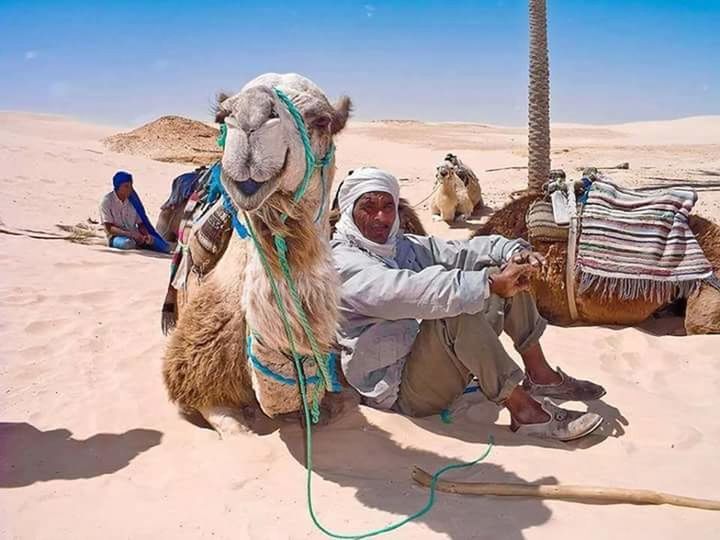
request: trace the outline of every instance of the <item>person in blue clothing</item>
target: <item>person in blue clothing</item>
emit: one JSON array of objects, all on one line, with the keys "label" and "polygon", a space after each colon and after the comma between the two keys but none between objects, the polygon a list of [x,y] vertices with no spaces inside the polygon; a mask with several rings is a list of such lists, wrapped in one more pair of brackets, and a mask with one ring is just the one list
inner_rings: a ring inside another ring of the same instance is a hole
[{"label": "person in blue clothing", "polygon": [[159,235],[150,222],[140,198],[133,188],[133,177],[129,172],[119,171],[113,177],[113,190],[104,196],[100,205],[100,220],[104,227],[110,247],[125,250],[143,248],[167,253],[170,249],[168,243]]}]

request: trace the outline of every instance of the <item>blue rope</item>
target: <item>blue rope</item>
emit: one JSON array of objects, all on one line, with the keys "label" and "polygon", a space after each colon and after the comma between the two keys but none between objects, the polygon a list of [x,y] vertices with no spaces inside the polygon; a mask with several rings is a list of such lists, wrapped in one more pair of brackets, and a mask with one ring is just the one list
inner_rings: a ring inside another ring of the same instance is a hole
[{"label": "blue rope", "polygon": [[250,235],[246,227],[240,221],[237,216],[237,213],[234,208],[228,196],[223,192],[223,205],[225,209],[231,216],[232,224],[235,231],[241,239],[245,239]]},{"label": "blue rope", "polygon": [[210,205],[214,204],[217,199],[222,195],[224,190],[221,183],[221,162],[217,161],[213,166],[211,170],[211,175],[208,187],[207,204]]},{"label": "blue rope", "polygon": [[336,393],[342,391],[342,385],[341,385],[337,371],[337,361],[338,357],[336,353],[332,352],[327,355],[327,370],[329,374],[328,391]]},{"label": "blue rope", "polygon": [[[246,353],[253,367],[267,377],[285,385],[292,386],[296,386],[298,382],[296,379],[287,377],[270,369],[268,366],[264,365],[254,353],[253,348],[253,340],[252,333],[250,333],[247,338],[246,347]],[[320,383],[320,378],[317,376],[311,376],[306,378],[307,383],[314,385]]]}]

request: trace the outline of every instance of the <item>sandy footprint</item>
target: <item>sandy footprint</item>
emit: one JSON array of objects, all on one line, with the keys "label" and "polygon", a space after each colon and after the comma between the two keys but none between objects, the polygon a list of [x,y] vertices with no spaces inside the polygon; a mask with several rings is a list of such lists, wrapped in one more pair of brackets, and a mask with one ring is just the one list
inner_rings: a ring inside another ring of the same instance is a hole
[{"label": "sandy footprint", "polygon": [[34,335],[40,335],[50,333],[56,334],[59,333],[64,334],[68,330],[74,330],[75,323],[71,320],[66,318],[58,318],[56,319],[44,319],[32,321],[25,325],[24,329],[27,334]]}]

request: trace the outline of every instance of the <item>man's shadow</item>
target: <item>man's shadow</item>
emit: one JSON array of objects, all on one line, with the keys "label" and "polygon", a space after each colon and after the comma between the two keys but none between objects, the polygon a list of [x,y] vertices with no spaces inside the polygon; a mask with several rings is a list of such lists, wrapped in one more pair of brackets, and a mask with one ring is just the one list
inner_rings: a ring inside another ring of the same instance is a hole
[{"label": "man's shadow", "polygon": [[37,482],[59,479],[84,479],[113,473],[125,467],[141,453],[160,444],[163,435],[159,431],[147,429],[135,429],[119,434],[101,433],[84,440],[74,439],[70,430],[64,429],[42,431],[27,423],[0,423],[0,488],[11,488],[27,486]]},{"label": "man's shadow", "polygon": [[[395,518],[378,517],[377,522],[366,525],[365,530],[387,526],[417,512],[426,504],[429,494],[428,489],[415,485],[410,476],[413,465],[418,465],[430,473],[457,460],[449,456],[442,456],[429,451],[402,445],[394,440],[390,433],[368,422],[357,406],[345,410],[339,418],[323,428],[313,430],[313,461],[315,474],[339,486],[352,488],[358,501],[367,507],[394,514]],[[507,500],[499,497],[486,497],[482,498],[438,493],[433,508],[417,520],[435,531],[455,539],[477,538],[517,540],[522,539],[524,529],[540,525],[548,521],[552,511],[539,499],[514,499],[510,510]],[[511,471],[491,463],[492,452],[487,461],[466,470],[449,472],[442,478],[474,481],[524,483],[528,482]],[[297,425],[283,425],[278,432],[293,457],[300,463],[305,464],[304,431]],[[336,513],[328,499],[319,499],[325,503],[316,501],[320,522],[339,533],[358,532]],[[555,477],[532,479],[532,483],[557,484]],[[485,446],[478,446],[478,455],[485,450]]]},{"label": "man's shadow", "polygon": [[[461,396],[453,405],[450,416],[444,420],[438,415],[422,418],[408,418],[415,424],[423,429],[443,436],[455,438],[466,442],[483,444],[491,435],[497,446],[533,446],[566,451],[586,449],[599,444],[609,437],[618,438],[624,435],[629,422],[619,409],[600,400],[587,402],[587,411],[599,414],[604,420],[601,426],[593,433],[576,441],[564,442],[540,439],[535,437],[524,436],[511,432],[507,425],[498,424],[501,408],[488,400],[478,391]],[[553,400],[557,404],[562,405],[563,401]],[[571,403],[568,408],[575,408]],[[473,426],[472,430],[467,428]]]}]

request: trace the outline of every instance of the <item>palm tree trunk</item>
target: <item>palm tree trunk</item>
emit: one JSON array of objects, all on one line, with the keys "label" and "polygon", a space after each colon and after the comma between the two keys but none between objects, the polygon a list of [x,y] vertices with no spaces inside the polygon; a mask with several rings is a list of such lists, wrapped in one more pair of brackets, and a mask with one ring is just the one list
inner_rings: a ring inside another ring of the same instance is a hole
[{"label": "palm tree trunk", "polygon": [[533,192],[538,192],[542,190],[542,185],[549,179],[550,167],[550,136],[549,113],[549,69],[547,35],[547,17],[545,0],[529,0],[529,27],[530,35],[529,58],[529,121],[528,144],[529,151],[528,162],[528,191]]}]

